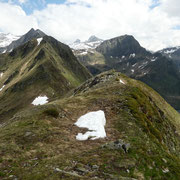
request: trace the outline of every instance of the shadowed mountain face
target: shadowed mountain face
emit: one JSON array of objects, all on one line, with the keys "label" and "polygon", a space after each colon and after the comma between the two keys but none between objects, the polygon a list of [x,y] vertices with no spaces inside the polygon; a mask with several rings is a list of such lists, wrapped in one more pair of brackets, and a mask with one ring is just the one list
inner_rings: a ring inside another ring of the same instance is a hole
[{"label": "shadowed mountain face", "polygon": [[45,33],[44,33],[38,29],[36,30],[35,31],[32,27],[32,29],[24,35],[22,36],[18,39],[14,41],[9,45],[5,47],[1,48],[0,49],[0,53],[5,52],[9,52],[18,47],[33,39],[34,38],[41,38],[45,36]]},{"label": "shadowed mountain face", "polygon": [[163,49],[159,51],[158,52],[170,59],[178,66],[179,72],[180,70],[180,47],[178,46],[176,47],[171,47]]},{"label": "shadowed mountain face", "polygon": [[100,44],[96,49],[96,51],[104,55],[105,56],[109,57],[110,56],[116,57],[129,56],[129,55],[135,53],[133,54],[139,55],[137,54],[144,55],[149,55],[149,53],[143,48],[142,48],[138,42],[138,41],[135,40],[133,36],[125,35],[123,36],[122,36],[105,41]]},{"label": "shadowed mountain face", "polygon": [[[73,54],[70,48],[66,45],[49,36],[45,36],[41,39],[34,39],[15,49],[11,52],[0,55],[0,71],[1,77],[0,85],[1,89],[0,94],[0,120],[1,122],[8,118],[13,116],[13,114],[21,109],[26,107],[31,106],[32,101],[38,96],[47,96],[50,100],[65,95],[68,91],[77,86],[87,79],[91,76],[84,66],[81,65]],[[32,29],[24,38],[25,42],[28,38],[28,34],[35,32]],[[37,38],[41,37],[37,35]]]},{"label": "shadowed mountain face", "polygon": [[[130,180],[147,179],[180,179],[180,170],[180,115],[158,94],[144,83],[131,79],[120,73],[109,71],[88,80],[74,90],[63,99],[57,99],[45,105],[26,109],[17,113],[14,117],[13,121],[9,121],[0,128],[0,144],[1,160],[0,165],[1,177],[5,179],[9,178],[9,171],[16,179],[63,179],[67,180],[76,179],[126,179]],[[86,113],[100,110],[104,111],[106,119],[105,129],[107,137],[103,139],[80,141],[76,139],[78,133],[84,133],[88,130],[80,128],[74,125],[77,121],[77,119]]]},{"label": "shadowed mountain face", "polygon": [[180,109],[180,75],[179,70],[175,63],[170,58],[166,57],[159,53],[152,53],[141,47],[137,40],[135,40],[133,36],[125,35],[102,42],[96,49],[92,51],[85,54],[79,54],[75,53],[78,59],[89,69],[92,74],[97,74],[107,70],[114,69],[127,75],[130,77],[140,80],[144,82],[160,93],[171,105],[177,109]]}]

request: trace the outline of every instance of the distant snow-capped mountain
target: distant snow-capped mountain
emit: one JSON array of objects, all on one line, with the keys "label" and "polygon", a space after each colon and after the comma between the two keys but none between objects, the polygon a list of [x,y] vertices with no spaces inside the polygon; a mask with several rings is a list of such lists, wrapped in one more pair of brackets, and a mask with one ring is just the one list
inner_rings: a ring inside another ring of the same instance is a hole
[{"label": "distant snow-capped mountain", "polygon": [[177,47],[171,47],[160,50],[159,52],[167,57],[168,57],[174,60],[179,60],[180,58],[180,46],[175,46]]},{"label": "distant snow-capped mountain", "polygon": [[102,43],[103,41],[104,40],[100,39],[93,35],[94,36],[92,36],[86,41],[82,42],[78,39],[73,43],[69,44],[70,47],[74,50],[87,50],[85,51],[89,50],[94,49]]},{"label": "distant snow-capped mountain", "polygon": [[[45,36],[45,33],[44,33],[38,29],[36,30],[32,28],[32,29],[25,34],[21,36],[15,36],[18,38],[14,38],[14,40],[12,41],[6,46],[1,47],[0,45],[0,53],[10,52],[14,49],[20,46],[33,39],[34,38],[41,38]],[[11,37],[13,36],[8,36]],[[12,38],[10,39],[12,40]]]},{"label": "distant snow-capped mountain", "polygon": [[12,43],[12,41],[14,41],[20,38],[20,36],[15,35],[8,33],[9,34],[1,33],[0,34],[0,47],[5,47]]}]

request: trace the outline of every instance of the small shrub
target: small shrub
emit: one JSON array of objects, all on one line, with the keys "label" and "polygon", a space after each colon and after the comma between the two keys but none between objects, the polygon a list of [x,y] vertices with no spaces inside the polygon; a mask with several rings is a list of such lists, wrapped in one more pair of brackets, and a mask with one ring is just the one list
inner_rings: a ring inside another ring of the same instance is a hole
[{"label": "small shrub", "polygon": [[53,108],[49,109],[48,109],[44,111],[44,115],[45,114],[49,116],[53,116],[51,117],[57,118],[59,115],[59,111],[58,113],[57,109]]}]

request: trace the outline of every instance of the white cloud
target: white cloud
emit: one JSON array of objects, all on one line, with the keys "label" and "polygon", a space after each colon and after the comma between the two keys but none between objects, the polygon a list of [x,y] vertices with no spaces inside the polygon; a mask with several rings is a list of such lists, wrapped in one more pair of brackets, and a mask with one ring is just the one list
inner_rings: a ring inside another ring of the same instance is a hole
[{"label": "white cloud", "polygon": [[178,0],[160,0],[161,5],[160,8],[162,10],[168,13],[169,17],[170,16],[180,17],[180,1]]},{"label": "white cloud", "polygon": [[155,0],[94,0],[67,0],[65,4],[50,4],[44,9],[40,11],[35,11],[28,17],[20,7],[6,4],[6,8],[7,12],[2,11],[4,3],[0,3],[0,16],[3,22],[0,22],[0,29],[14,33],[21,32],[25,33],[31,26],[40,28],[48,34],[53,36],[61,41],[68,43],[73,41],[78,38],[84,40],[93,34],[105,39],[126,34],[132,34],[142,45],[151,50],[155,50],[174,45],[180,45],[180,30],[174,28],[180,26],[180,4],[179,0],[160,0],[160,5],[153,9],[149,8],[158,2]]},{"label": "white cloud", "polygon": [[22,4],[26,2],[26,0],[18,0],[20,4]]},{"label": "white cloud", "polygon": [[17,35],[22,34],[29,30],[32,26],[33,27],[37,28],[37,22],[35,18],[36,17],[31,16],[27,16],[21,7],[19,6],[7,3],[0,3],[0,23],[0,30],[4,32],[10,32]]}]

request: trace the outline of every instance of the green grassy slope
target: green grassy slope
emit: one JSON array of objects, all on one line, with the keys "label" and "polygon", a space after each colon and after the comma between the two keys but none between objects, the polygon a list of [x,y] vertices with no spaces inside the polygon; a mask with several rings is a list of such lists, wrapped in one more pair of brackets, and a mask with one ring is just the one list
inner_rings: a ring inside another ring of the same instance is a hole
[{"label": "green grassy slope", "polygon": [[10,53],[4,54],[0,56],[0,72],[4,73],[0,80],[0,86],[6,85],[0,93],[0,122],[5,121],[6,118],[11,116],[20,109],[31,105],[31,103],[34,99],[36,97],[40,95],[46,95],[50,99],[61,97],[73,88],[77,87],[79,85],[91,76],[84,66],[81,65],[76,59],[69,47],[59,42],[53,38],[46,35],[38,46],[37,44],[37,40],[35,39],[16,49],[15,49]]},{"label": "green grassy slope", "polygon": [[[17,113],[11,121],[0,128],[0,177],[3,179],[11,178],[26,179],[127,179],[171,179],[178,180],[180,177],[180,140],[180,115],[158,94],[149,87],[138,81],[129,78],[120,73],[109,71],[87,81],[79,87],[74,90],[61,100],[57,100],[42,106],[34,107],[24,111]],[[78,132],[84,132],[86,131],[73,125],[80,116],[88,112],[98,110],[104,110],[107,122],[105,128],[108,138],[96,140],[78,141],[75,138]],[[126,152],[122,149],[118,149],[114,148],[113,143],[119,139],[130,144],[130,149]],[[120,83],[120,79],[126,83],[124,84]]]}]

